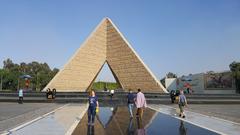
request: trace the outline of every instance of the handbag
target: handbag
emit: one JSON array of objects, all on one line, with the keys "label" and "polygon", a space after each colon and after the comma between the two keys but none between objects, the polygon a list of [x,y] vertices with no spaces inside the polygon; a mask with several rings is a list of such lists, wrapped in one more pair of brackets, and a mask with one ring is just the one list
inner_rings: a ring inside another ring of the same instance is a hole
[{"label": "handbag", "polygon": [[96,113],[99,113],[99,107],[96,107]]}]

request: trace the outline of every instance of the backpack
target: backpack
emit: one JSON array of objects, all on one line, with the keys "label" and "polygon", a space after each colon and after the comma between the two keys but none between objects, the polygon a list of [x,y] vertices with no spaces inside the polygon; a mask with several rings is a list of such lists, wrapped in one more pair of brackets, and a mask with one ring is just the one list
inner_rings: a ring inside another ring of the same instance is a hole
[{"label": "backpack", "polygon": [[186,97],[184,95],[180,95],[179,97],[180,101],[180,105],[183,106],[187,103],[185,103]]}]

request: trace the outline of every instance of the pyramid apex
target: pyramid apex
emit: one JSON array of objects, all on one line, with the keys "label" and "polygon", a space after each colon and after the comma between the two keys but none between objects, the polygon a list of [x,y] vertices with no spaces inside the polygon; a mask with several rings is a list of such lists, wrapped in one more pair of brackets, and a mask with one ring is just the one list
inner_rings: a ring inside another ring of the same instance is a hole
[{"label": "pyramid apex", "polygon": [[110,21],[112,20],[108,17],[104,17],[103,21],[104,20],[106,21]]}]

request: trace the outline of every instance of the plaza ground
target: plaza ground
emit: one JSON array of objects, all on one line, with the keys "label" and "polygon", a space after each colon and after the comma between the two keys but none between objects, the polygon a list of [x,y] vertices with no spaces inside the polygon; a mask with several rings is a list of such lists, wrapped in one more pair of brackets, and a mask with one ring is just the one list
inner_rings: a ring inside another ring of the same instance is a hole
[{"label": "plaza ground", "polygon": [[54,104],[48,103],[50,104],[42,103],[26,103],[22,104],[14,103],[1,102],[0,105],[0,134],[1,132],[2,131],[7,130],[23,123],[29,121],[47,113],[63,105],[59,104]]},{"label": "plaza ground", "polygon": [[[213,117],[216,117],[231,121],[235,122],[240,123],[240,105],[238,104],[192,104],[185,110],[187,110],[198,113]],[[173,105],[169,105],[176,108],[177,107],[179,107],[175,104]]]},{"label": "plaza ground", "polygon": [[[80,132],[83,133],[87,133],[92,132],[92,127],[90,131],[86,125],[86,114],[87,104],[67,104],[45,103],[25,103],[23,104],[0,102],[0,133],[13,134],[31,134],[33,130],[38,131],[33,134],[62,134],[71,133],[75,134]],[[207,104],[192,104],[186,109],[187,117],[186,119],[179,119],[176,115],[176,105],[149,104],[147,111],[145,111],[145,125],[147,133],[163,133],[166,128],[170,126],[175,129],[172,134],[177,134],[180,132],[179,127],[183,124],[186,129],[188,129],[188,133],[196,133],[197,130],[202,133],[219,134],[234,134],[240,130],[240,105],[229,105],[221,104],[223,105]],[[109,127],[116,128],[115,134],[120,133],[126,134],[127,127],[130,123],[127,108],[126,106],[109,105],[107,106],[101,106],[95,127],[95,133],[109,134]],[[137,132],[136,119],[134,119],[135,126],[132,132]],[[157,125],[162,124],[162,128],[156,128],[156,121]],[[79,129],[79,125],[85,125],[83,127]],[[115,112],[114,117],[112,117],[112,112]],[[185,130],[180,131],[185,133]],[[155,122],[155,124],[151,124]],[[211,124],[216,123],[218,124]]]}]

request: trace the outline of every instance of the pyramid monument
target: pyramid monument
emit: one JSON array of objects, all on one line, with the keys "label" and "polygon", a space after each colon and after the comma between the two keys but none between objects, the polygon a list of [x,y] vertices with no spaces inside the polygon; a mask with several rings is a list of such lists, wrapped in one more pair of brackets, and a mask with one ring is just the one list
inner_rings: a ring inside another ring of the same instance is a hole
[{"label": "pyramid monument", "polygon": [[139,88],[145,92],[160,92],[164,93],[167,92],[160,82],[154,75],[141,59],[131,46],[118,29],[109,18],[104,18],[100,23],[81,46],[64,66],[55,76],[44,89],[50,88],[51,89],[56,88],[58,92],[73,92],[88,91],[91,87],[97,76],[101,70],[104,64],[107,63],[116,81],[120,86],[124,90],[128,91],[129,89],[136,90]]}]

